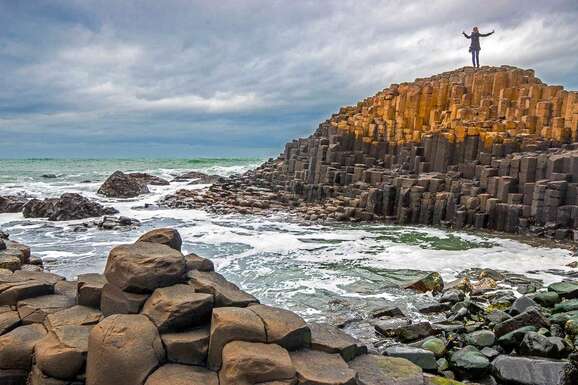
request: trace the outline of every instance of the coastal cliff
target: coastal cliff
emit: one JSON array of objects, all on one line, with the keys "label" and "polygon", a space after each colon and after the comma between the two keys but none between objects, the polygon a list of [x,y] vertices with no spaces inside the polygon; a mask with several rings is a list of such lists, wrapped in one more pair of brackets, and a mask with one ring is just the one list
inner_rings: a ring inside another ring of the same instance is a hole
[{"label": "coastal cliff", "polygon": [[281,156],[265,163],[253,172],[217,183],[205,192],[180,191],[164,200],[169,206],[186,207],[212,206],[218,210],[258,211],[277,207],[291,208],[308,219],[375,220],[388,223],[445,226],[459,229],[467,227],[546,236],[558,239],[577,239],[578,220],[578,93],[565,90],[562,86],[547,85],[534,76],[535,71],[503,66],[477,69],[466,67],[408,83],[394,84],[352,107],[344,107],[320,125],[312,136],[287,143]]}]

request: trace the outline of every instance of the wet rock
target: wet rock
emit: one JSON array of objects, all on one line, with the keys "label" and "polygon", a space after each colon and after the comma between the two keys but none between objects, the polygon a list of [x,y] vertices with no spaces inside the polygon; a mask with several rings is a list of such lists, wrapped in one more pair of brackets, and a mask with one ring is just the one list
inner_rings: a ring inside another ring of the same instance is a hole
[{"label": "wet rock", "polygon": [[150,231],[140,236],[137,242],[148,242],[160,244],[168,246],[180,252],[181,251],[182,241],[181,237],[178,231],[174,229],[170,228],[159,228]]},{"label": "wet rock", "polygon": [[52,313],[47,315],[44,324],[48,330],[68,325],[76,325],[80,326],[93,325],[97,324],[103,317],[101,312],[89,307],[76,305],[69,308]]},{"label": "wet rock", "polygon": [[27,197],[16,195],[10,196],[0,196],[0,213],[17,213],[21,211],[24,206],[28,201]]},{"label": "wet rock", "polygon": [[463,293],[471,293],[473,289],[470,281],[468,277],[466,276],[461,278],[460,278],[445,284],[445,289],[446,291],[453,290],[457,290],[462,292]]},{"label": "wet rock", "polygon": [[98,194],[115,198],[132,198],[142,194],[146,194],[150,192],[146,184],[145,184],[139,179],[126,174],[120,171],[116,171],[111,175],[110,175],[97,191]]},{"label": "wet rock", "polygon": [[187,273],[187,277],[189,278],[189,284],[199,292],[211,294],[214,296],[214,306],[217,307],[231,306],[238,307],[244,307],[250,304],[258,303],[258,300],[253,296],[241,290],[236,285],[226,280],[221,274],[214,272],[206,272],[194,270]]},{"label": "wet rock", "polygon": [[553,313],[564,313],[578,310],[578,299],[573,299],[569,300],[566,300],[559,303],[554,306]]},{"label": "wet rock", "polygon": [[539,333],[529,331],[531,332],[526,333],[520,345],[519,350],[521,354],[526,355],[546,357],[559,357],[566,347],[559,337],[547,337]]},{"label": "wet rock", "polygon": [[501,346],[505,348],[510,350],[518,347],[528,332],[536,332],[537,328],[534,326],[525,326],[505,334],[497,339],[497,343]]},{"label": "wet rock", "polygon": [[510,309],[510,314],[514,316],[524,312],[525,311],[529,308],[532,307],[539,307],[537,303],[533,300],[530,298],[525,296],[521,296],[515,300]]},{"label": "wet rock", "polygon": [[511,316],[505,312],[500,310],[493,310],[483,316],[489,321],[495,324],[497,324],[505,321],[512,318],[512,316]]},{"label": "wet rock", "polygon": [[138,314],[149,296],[148,294],[143,294],[126,292],[111,284],[108,283],[104,285],[102,290],[100,307],[102,314],[106,317],[113,314]]},{"label": "wet rock", "polygon": [[148,378],[145,383],[145,385],[219,385],[218,377],[216,373],[201,367],[195,367],[184,365],[168,364],[162,366],[154,371]]},{"label": "wet rock", "polygon": [[479,350],[472,346],[467,346],[451,354],[450,365],[454,370],[459,372],[464,376],[469,378],[478,377],[486,373],[490,367],[490,362],[486,356],[482,354]]},{"label": "wet rock", "polygon": [[268,344],[239,341],[235,341],[227,344],[224,348],[222,353],[223,359],[223,364],[219,374],[220,385],[249,385],[272,381],[280,381],[293,379],[296,373],[287,350],[275,344]]},{"label": "wet rock", "polygon": [[35,357],[36,365],[48,376],[60,379],[74,379],[77,375],[81,374],[85,366],[86,356],[88,349],[88,340],[91,328],[90,326],[68,325],[64,325],[53,329],[46,337],[36,344],[35,349]]},{"label": "wet rock", "polygon": [[425,276],[411,283],[406,285],[405,288],[411,289],[415,290],[419,292],[428,292],[437,293],[443,291],[444,287],[444,283],[442,278],[440,274],[436,272],[431,272]]},{"label": "wet rock", "polygon": [[66,193],[57,198],[48,198],[42,201],[35,199],[30,200],[23,208],[23,216],[26,218],[47,218],[51,221],[68,221],[115,214],[117,210],[111,207],[105,207],[100,204],[78,194],[74,193]]},{"label": "wet rock", "polygon": [[450,310],[451,307],[449,303],[432,303],[434,304],[421,305],[417,306],[417,309],[420,313],[425,314],[439,313],[444,312]]},{"label": "wet rock", "polygon": [[87,306],[98,309],[100,308],[101,296],[104,285],[108,282],[103,274],[89,273],[90,274],[82,274],[78,276],[78,295],[77,300],[79,305]]},{"label": "wet rock", "polygon": [[488,357],[488,359],[492,360],[500,354],[501,353],[497,350],[489,347],[485,347],[480,350],[480,351],[484,356]]},{"label": "wet rock", "polygon": [[512,318],[500,323],[495,326],[494,332],[498,338],[505,334],[525,326],[545,327],[549,327],[550,323],[548,319],[543,316],[539,311],[534,308],[531,308],[525,312],[518,315]]},{"label": "wet rock", "polygon": [[152,371],[164,361],[165,352],[157,330],[153,323],[145,315],[112,315],[102,321],[92,329],[89,337],[86,376],[86,385],[108,385],[113,384],[136,385],[142,385]]},{"label": "wet rock", "polygon": [[141,184],[148,185],[160,186],[169,185],[170,183],[166,180],[157,176],[151,175],[152,174],[134,172],[130,173],[126,174],[131,178],[135,179],[141,183]]},{"label": "wet rock", "polygon": [[0,337],[0,369],[20,369],[29,370],[32,364],[32,360],[34,348],[37,343],[46,336],[46,330],[41,324],[33,324],[18,327]]},{"label": "wet rock", "polygon": [[137,243],[117,246],[110,251],[104,273],[108,282],[123,290],[139,293],[151,292],[157,288],[164,287],[183,281],[185,273],[185,260],[183,255],[178,251],[161,244],[146,242],[135,242]]},{"label": "wet rock", "polygon": [[516,357],[512,356],[501,355],[492,362],[492,370],[497,379],[506,383],[510,383],[528,385],[564,385],[563,376],[569,365],[568,361],[561,361],[542,358]]},{"label": "wet rock", "polygon": [[428,338],[421,344],[421,348],[424,349],[431,351],[438,358],[443,356],[446,351],[446,344],[442,339],[434,337],[430,337],[432,338]]},{"label": "wet rock", "polygon": [[537,293],[534,297],[534,301],[542,306],[547,307],[552,307],[556,304],[560,302],[560,297],[557,292],[552,291],[548,291],[550,292],[541,292]]},{"label": "wet rock", "polygon": [[181,181],[194,180],[189,184],[211,184],[216,182],[222,179],[219,175],[208,175],[204,173],[196,171],[192,171],[183,174],[176,177],[173,181]]},{"label": "wet rock", "polygon": [[373,318],[378,318],[387,317],[394,318],[399,317],[403,317],[405,316],[401,309],[399,307],[393,306],[387,306],[389,307],[380,308],[372,310],[370,316]]},{"label": "wet rock", "polygon": [[367,353],[367,347],[353,337],[339,329],[327,324],[319,323],[309,323],[308,325],[311,331],[311,349],[333,354],[337,353],[341,355],[345,361],[349,361],[359,355]]},{"label": "wet rock", "polygon": [[[248,309],[254,312],[260,317],[264,324],[267,337],[267,343],[272,344],[277,344],[288,350],[295,350],[310,347],[312,339],[312,332],[309,327],[302,318],[295,313],[284,309],[270,306],[257,304],[249,307]],[[318,327],[316,338],[319,343],[327,334],[332,334],[337,340],[341,336],[340,331],[331,333],[326,331],[323,333]]]},{"label": "wet rock", "polygon": [[38,323],[43,323],[48,314],[54,313],[73,306],[75,301],[67,296],[54,294],[52,295],[48,295],[22,300],[17,303],[17,309],[21,320],[23,324]]},{"label": "wet rock", "polygon": [[167,361],[175,363],[191,365],[198,365],[202,366],[206,365],[210,332],[208,327],[202,327],[186,331],[173,333],[165,333],[160,336],[165,347],[167,355]]},{"label": "wet rock", "polygon": [[398,345],[396,346],[391,346],[385,349],[384,354],[388,356],[402,358],[406,359],[425,370],[437,370],[437,364],[436,359],[434,353],[429,350],[403,345]]},{"label": "wet rock", "polygon": [[192,254],[185,255],[186,267],[187,272],[192,270],[196,270],[204,272],[214,272],[214,265],[212,261],[206,258],[201,257],[195,254],[191,253]]},{"label": "wet rock", "polygon": [[479,348],[493,346],[496,340],[496,336],[492,331],[488,330],[478,330],[480,331],[475,331],[464,336],[465,341],[467,344],[475,346]]},{"label": "wet rock", "polygon": [[561,297],[567,299],[578,298],[578,283],[574,282],[568,282],[564,281],[560,282],[554,283],[548,286],[548,290],[555,292]]},{"label": "wet rock", "polygon": [[200,325],[210,320],[211,313],[213,306],[213,296],[205,293],[197,293],[190,285],[178,284],[168,287],[156,289],[144,304],[141,313],[145,315],[156,325],[160,332],[175,331],[184,329]]},{"label": "wet rock", "polygon": [[212,314],[209,349],[208,352],[208,367],[213,370],[220,369],[222,361],[220,356],[225,345],[233,340],[252,342],[266,342],[266,333],[264,324],[260,317],[250,310],[245,308],[224,307],[214,309]]},{"label": "wet rock", "polygon": [[363,355],[357,357],[349,363],[350,368],[356,371],[358,375],[358,385],[404,385],[417,384],[421,385],[423,383],[422,368],[403,358],[393,357],[387,357],[375,355]]},{"label": "wet rock", "polygon": [[411,324],[394,327],[390,329],[383,329],[381,325],[376,325],[376,330],[381,333],[385,336],[398,338],[401,342],[410,342],[418,340],[423,338],[428,337],[437,333],[429,322],[419,322]]},{"label": "wet rock", "polygon": [[140,226],[140,221],[123,216],[118,217],[110,216],[104,216],[102,219],[96,222],[96,226],[101,230],[122,230],[128,228],[135,228]]},{"label": "wet rock", "polygon": [[348,367],[339,354],[331,354],[319,351],[309,350],[301,350],[290,353],[291,358],[297,373],[297,378],[300,384],[335,385],[356,385],[356,372]]}]

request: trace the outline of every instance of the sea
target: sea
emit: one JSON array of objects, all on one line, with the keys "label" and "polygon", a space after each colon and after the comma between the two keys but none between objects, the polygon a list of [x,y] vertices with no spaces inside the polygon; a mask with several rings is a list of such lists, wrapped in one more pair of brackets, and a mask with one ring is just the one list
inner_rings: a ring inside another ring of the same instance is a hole
[{"label": "sea", "polygon": [[[263,216],[247,215],[218,215],[201,210],[163,209],[153,205],[162,197],[183,188],[200,189],[209,185],[189,185],[185,182],[173,182],[167,186],[150,186],[151,193],[132,199],[115,199],[98,196],[96,192],[101,183],[114,171],[150,173],[169,180],[180,174],[194,170],[224,176],[242,173],[258,166],[264,159],[255,158],[225,159],[46,159],[0,160],[0,195],[24,194],[37,198],[55,197],[67,192],[76,192],[119,210],[120,215],[138,219],[142,224],[138,228],[119,231],[90,228],[84,232],[74,232],[74,228],[84,221],[53,222],[43,219],[28,219],[19,214],[0,214],[0,229],[9,233],[11,238],[31,246],[33,254],[42,258],[46,269],[71,279],[82,273],[103,271],[108,253],[115,245],[134,241],[141,234],[157,227],[172,227],[178,229],[183,239],[183,250],[212,259],[218,272],[265,303],[296,311],[308,320],[343,324],[345,320],[362,319],[375,308],[396,305],[419,318],[416,307],[431,300],[430,294],[417,294],[398,288],[398,284],[427,271],[438,271],[446,282],[454,279],[464,270],[470,268],[489,268],[518,273],[543,280],[545,284],[562,280],[569,269],[565,265],[575,259],[572,252],[565,248],[535,245],[505,236],[455,231],[426,227],[375,224],[311,223],[303,222],[287,213],[280,213]],[[348,331],[355,335],[362,335],[364,330],[354,328]],[[53,173],[55,178],[42,177]]]}]

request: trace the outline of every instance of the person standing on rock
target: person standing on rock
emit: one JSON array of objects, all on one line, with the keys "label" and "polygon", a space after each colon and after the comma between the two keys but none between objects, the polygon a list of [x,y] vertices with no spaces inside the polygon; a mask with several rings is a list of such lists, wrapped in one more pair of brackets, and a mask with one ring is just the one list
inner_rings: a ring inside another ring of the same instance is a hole
[{"label": "person standing on rock", "polygon": [[492,35],[495,31],[493,30],[489,33],[483,34],[479,32],[478,27],[473,27],[472,33],[469,35],[462,31],[463,34],[466,38],[471,40],[471,43],[469,49],[472,55],[472,63],[474,68],[480,68],[479,61],[479,52],[481,49],[479,38],[482,37],[486,37]]}]

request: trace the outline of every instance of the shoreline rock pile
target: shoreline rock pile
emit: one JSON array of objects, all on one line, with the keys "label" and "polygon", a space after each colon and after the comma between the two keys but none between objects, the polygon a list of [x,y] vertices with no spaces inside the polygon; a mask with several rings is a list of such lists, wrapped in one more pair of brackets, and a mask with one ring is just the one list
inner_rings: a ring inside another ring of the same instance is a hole
[{"label": "shoreline rock pile", "polygon": [[219,212],[261,212],[283,206],[311,220],[383,221],[387,223],[433,225],[460,229],[465,227],[545,236],[557,239],[578,239],[578,145],[578,93],[542,83],[531,71],[503,65],[502,67],[464,68],[408,83],[395,84],[351,107],[344,107],[321,125],[309,138],[295,140],[287,144],[279,158],[270,160],[252,172],[217,183],[207,191],[197,192],[182,190],[164,200],[165,205],[173,207],[209,208]]}]

